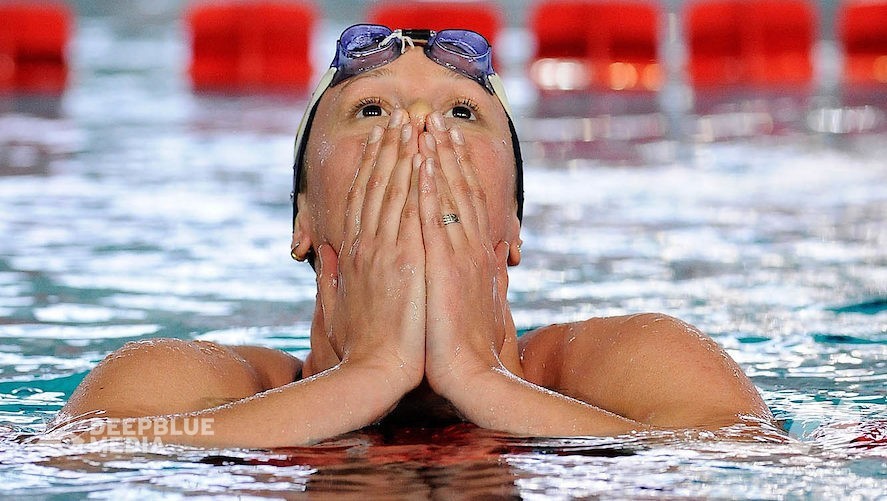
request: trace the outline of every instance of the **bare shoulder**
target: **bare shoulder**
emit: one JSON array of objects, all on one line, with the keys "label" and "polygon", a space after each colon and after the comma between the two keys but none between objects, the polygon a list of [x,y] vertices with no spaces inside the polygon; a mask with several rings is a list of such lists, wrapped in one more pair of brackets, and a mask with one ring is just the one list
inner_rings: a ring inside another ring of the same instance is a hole
[{"label": "bare shoulder", "polygon": [[521,346],[525,373],[531,381],[641,422],[665,427],[718,426],[735,422],[740,415],[751,415],[769,420],[769,411],[755,388],[738,366],[716,342],[691,325],[669,316],[655,313],[645,313],[635,315],[591,319],[586,321],[547,327],[527,335]]},{"label": "bare shoulder", "polygon": [[246,361],[257,373],[262,385],[266,389],[275,388],[294,381],[301,370],[303,361],[285,352],[265,347],[248,345],[229,346],[229,348],[235,353]]},{"label": "bare shoulder", "polygon": [[[595,356],[603,358],[604,353],[603,348],[611,343],[620,325],[633,317],[598,317],[579,322],[574,322],[549,325],[527,333],[519,338],[519,347],[522,363],[527,379],[537,384],[550,388],[560,386],[565,362],[577,354],[574,344],[578,340],[583,349],[583,357]],[[588,365],[600,365],[590,359]]]},{"label": "bare shoulder", "polygon": [[[297,361],[285,354],[273,355],[271,350],[255,347],[229,347],[206,341],[189,341],[177,339],[152,339],[128,343],[105,358],[84,378],[60,413],[56,421],[66,421],[78,416],[100,412],[107,417],[131,417],[180,413],[200,410],[248,397],[264,390],[279,373],[295,366]],[[289,367],[284,357],[290,357]]]}]

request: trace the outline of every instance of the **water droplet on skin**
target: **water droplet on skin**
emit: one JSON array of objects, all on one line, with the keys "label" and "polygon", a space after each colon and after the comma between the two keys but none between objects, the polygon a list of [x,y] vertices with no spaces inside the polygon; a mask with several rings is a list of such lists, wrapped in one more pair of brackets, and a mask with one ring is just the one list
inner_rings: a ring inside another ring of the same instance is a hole
[{"label": "water droplet on skin", "polygon": [[323,167],[325,163],[334,152],[335,150],[335,143],[328,141],[324,138],[321,142],[318,151],[318,161],[320,166]]}]

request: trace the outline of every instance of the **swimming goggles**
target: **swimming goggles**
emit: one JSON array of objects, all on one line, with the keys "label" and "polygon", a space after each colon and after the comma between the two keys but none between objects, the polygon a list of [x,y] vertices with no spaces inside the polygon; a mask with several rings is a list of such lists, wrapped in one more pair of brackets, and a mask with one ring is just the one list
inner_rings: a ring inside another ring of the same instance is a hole
[{"label": "swimming goggles", "polygon": [[[473,31],[462,29],[433,30],[391,29],[385,26],[372,24],[357,24],[344,29],[337,42],[337,51],[330,67],[323,76],[312,94],[296,135],[294,157],[294,182],[291,196],[293,203],[293,223],[297,212],[296,196],[299,192],[304,153],[310,128],[319,100],[327,89],[335,86],[352,77],[393,62],[411,47],[422,44],[425,55],[431,60],[476,82],[499,99],[506,113],[511,131],[520,175],[521,160],[512,118],[512,113],[501,79],[492,67],[492,50],[488,41],[481,35]],[[519,218],[522,212],[522,175],[520,177]]]},{"label": "swimming goggles", "polygon": [[337,43],[337,53],[330,67],[338,69],[329,85],[332,87],[353,76],[392,62],[417,43],[423,43],[425,55],[434,62],[476,81],[491,93],[495,93],[489,78],[493,74],[491,46],[483,36],[473,31],[462,29],[449,29],[437,32],[432,30],[392,30],[385,26],[369,24],[359,24],[347,28],[341,35]]}]

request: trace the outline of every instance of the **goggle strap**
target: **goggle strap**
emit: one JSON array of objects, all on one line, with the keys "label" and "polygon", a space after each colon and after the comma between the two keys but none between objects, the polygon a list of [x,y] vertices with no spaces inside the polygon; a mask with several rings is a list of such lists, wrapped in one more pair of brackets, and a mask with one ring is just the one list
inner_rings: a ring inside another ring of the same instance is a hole
[{"label": "goggle strap", "polygon": [[312,93],[305,111],[301,119],[294,145],[295,149],[294,160],[298,160],[298,148],[301,143],[302,137],[305,132],[311,109],[316,105],[320,98],[329,86],[337,70],[335,67],[330,67],[321,78],[316,88]]},{"label": "goggle strap", "polygon": [[504,109],[509,119],[512,119],[513,113],[506,95],[504,85],[501,79],[497,73],[493,73],[487,76],[487,79],[491,86],[495,95],[497,96]]},{"label": "goggle strap", "polygon": [[336,72],[336,67],[330,67],[321,78],[316,88],[310,98],[306,110],[301,119],[294,144],[293,187],[291,194],[291,198],[294,207],[293,228],[295,232],[295,216],[298,190],[299,176],[303,175],[300,171],[300,157],[302,154],[302,145],[311,116],[321,97],[329,86]]}]

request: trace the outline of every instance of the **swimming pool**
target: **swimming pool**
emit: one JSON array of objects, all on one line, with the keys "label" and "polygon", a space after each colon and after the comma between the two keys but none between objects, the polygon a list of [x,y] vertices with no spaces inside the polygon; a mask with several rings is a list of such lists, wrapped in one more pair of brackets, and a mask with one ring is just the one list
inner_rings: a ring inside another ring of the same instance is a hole
[{"label": "swimming pool", "polygon": [[302,492],[358,497],[592,497],[879,498],[887,491],[887,447],[851,440],[887,434],[887,220],[887,140],[875,134],[825,135],[799,127],[777,134],[747,134],[728,141],[664,140],[593,142],[592,155],[573,140],[527,143],[525,259],[511,274],[511,294],[517,327],[524,329],[555,322],[638,311],[662,311],[696,324],[722,344],[747,372],[792,439],[786,443],[724,443],[681,434],[612,438],[547,439],[508,437],[462,425],[444,430],[354,433],[315,447],[270,451],[212,451],[175,447],[139,452],[18,443],[13,436],[40,431],[95,362],[127,341],[159,336],[259,344],[304,354],[314,295],[314,275],[289,259],[289,184],[292,135],[303,105],[297,98],[194,96],[181,76],[186,55],[177,26],[122,27],[107,19],[83,19],[78,31],[74,83],[61,102],[3,102],[8,111],[0,116],[4,164],[0,195],[0,425],[11,429],[0,442],[0,484],[8,496],[131,498],[212,494],[291,498]]}]

